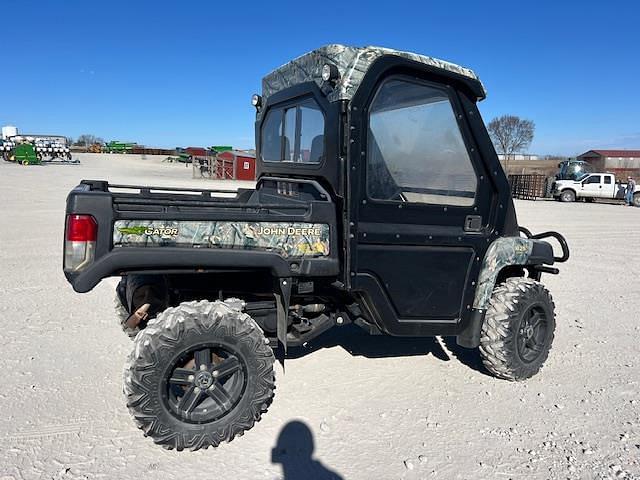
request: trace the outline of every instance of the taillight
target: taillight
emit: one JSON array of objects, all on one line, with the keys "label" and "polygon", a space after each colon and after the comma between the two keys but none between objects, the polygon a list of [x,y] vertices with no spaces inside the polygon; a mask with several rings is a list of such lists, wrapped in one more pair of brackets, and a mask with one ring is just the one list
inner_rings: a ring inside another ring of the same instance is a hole
[{"label": "taillight", "polygon": [[95,257],[95,248],[97,236],[97,224],[93,216],[89,215],[74,215],[67,215],[65,234],[64,271],[80,271],[92,262]]}]

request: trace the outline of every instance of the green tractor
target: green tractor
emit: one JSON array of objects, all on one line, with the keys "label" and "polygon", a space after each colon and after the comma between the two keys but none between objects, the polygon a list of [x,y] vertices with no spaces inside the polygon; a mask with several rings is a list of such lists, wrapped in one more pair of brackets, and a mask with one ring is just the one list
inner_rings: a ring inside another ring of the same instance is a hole
[{"label": "green tractor", "polygon": [[34,145],[29,143],[25,143],[16,146],[13,151],[13,159],[18,163],[25,165],[38,165],[42,162],[36,152]]}]

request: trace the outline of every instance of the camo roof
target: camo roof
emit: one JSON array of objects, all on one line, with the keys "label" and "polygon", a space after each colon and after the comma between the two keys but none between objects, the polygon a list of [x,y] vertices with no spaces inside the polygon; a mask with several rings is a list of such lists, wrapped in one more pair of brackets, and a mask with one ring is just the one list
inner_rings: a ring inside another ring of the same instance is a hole
[{"label": "camo roof", "polygon": [[[477,75],[470,69],[442,60],[427,56],[375,46],[359,47],[353,47],[336,44],[331,44],[309,52],[281,66],[263,78],[262,83],[262,95],[266,97],[292,86],[314,80],[327,96],[329,101],[348,100],[352,98],[366,73],[375,60],[385,55],[392,55],[412,60],[444,70],[456,73],[474,80],[480,81]],[[322,81],[321,74],[322,68],[325,63],[331,63],[337,66],[341,77],[333,90]],[[485,95],[486,91],[482,88]]]}]

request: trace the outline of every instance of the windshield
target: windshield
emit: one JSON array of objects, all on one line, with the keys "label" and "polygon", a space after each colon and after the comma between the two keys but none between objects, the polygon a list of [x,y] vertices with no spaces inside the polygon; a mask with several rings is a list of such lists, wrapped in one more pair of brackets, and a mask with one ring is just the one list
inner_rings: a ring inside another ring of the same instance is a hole
[{"label": "windshield", "polygon": [[262,125],[261,140],[261,157],[263,161],[274,162],[320,163],[324,156],[324,116],[318,104],[312,99],[307,99],[295,104],[272,108],[268,111]]}]

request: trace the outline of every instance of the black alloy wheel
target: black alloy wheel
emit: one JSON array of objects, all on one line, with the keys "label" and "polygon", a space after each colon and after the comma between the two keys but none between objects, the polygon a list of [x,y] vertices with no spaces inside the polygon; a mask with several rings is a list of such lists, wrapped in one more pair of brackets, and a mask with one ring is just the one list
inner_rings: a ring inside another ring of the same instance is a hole
[{"label": "black alloy wheel", "polygon": [[169,410],[180,419],[192,423],[206,423],[221,419],[235,407],[245,390],[247,381],[246,366],[236,352],[231,348],[218,345],[205,345],[184,353],[178,356],[174,365],[167,370],[167,391],[163,397]]},{"label": "black alloy wheel", "polygon": [[526,363],[530,363],[536,360],[542,352],[546,344],[548,331],[548,322],[544,308],[540,305],[532,305],[524,312],[518,332],[517,343],[517,352],[522,361]]}]

